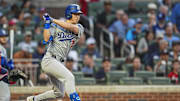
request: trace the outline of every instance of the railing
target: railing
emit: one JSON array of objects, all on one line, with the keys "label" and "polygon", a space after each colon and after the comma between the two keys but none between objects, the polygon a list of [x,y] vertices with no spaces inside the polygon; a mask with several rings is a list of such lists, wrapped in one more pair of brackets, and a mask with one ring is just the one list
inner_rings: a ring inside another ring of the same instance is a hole
[{"label": "railing", "polygon": [[[36,59],[14,59],[15,64],[15,68],[21,69],[23,72],[29,76],[29,81],[28,82],[30,86],[31,84],[31,86],[35,84],[36,84],[37,80],[37,74],[38,76],[37,72],[39,67],[40,69],[40,61],[42,60]],[[20,80],[19,83],[19,85],[23,86],[24,85],[24,81],[22,80]],[[23,64],[25,62],[28,64]]]},{"label": "railing", "polygon": [[[114,38],[113,40],[113,34],[106,29],[104,28],[102,28],[102,30],[100,34],[100,48],[101,56],[104,56],[104,50],[105,50],[104,46],[108,48],[109,48],[110,52],[110,57],[113,58],[114,57],[114,53],[113,42]],[[109,39],[110,42],[108,44],[108,41],[104,39],[104,36],[107,35]]]}]

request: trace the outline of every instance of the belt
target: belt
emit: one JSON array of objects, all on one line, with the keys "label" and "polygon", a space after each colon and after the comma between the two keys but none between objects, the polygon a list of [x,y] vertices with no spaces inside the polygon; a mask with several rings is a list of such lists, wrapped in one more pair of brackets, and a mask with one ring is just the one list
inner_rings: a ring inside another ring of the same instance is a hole
[{"label": "belt", "polygon": [[51,56],[61,62],[64,62],[64,59],[62,58],[58,58],[57,56],[53,55]]}]

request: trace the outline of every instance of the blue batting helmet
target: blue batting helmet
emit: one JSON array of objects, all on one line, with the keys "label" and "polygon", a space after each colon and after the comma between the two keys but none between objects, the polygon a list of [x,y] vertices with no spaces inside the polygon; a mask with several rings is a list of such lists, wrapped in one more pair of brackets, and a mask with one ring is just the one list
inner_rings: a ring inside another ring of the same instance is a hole
[{"label": "blue batting helmet", "polygon": [[72,18],[72,14],[75,13],[83,14],[82,13],[81,9],[80,11],[80,6],[76,4],[71,4],[69,5],[68,5],[65,11],[65,18],[67,19],[71,19]]},{"label": "blue batting helmet", "polygon": [[8,35],[5,30],[1,29],[0,30],[0,37],[7,36],[8,36]]}]

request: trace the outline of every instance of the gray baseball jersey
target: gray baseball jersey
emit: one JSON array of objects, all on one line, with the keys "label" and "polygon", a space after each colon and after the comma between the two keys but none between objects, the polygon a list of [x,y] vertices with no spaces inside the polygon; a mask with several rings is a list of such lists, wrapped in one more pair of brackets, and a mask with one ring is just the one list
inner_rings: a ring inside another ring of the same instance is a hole
[{"label": "gray baseball jersey", "polygon": [[77,34],[73,34],[73,32],[67,30],[53,23],[51,24],[52,26],[50,30],[50,32],[53,37],[53,41],[49,44],[48,49],[47,51],[56,56],[63,58],[65,58],[68,54],[70,50],[73,46],[73,45],[77,43],[77,42],[80,38],[80,36],[84,33],[84,29],[82,25],[81,24],[77,24],[77,25],[79,28],[79,33]]},{"label": "gray baseball jersey", "polygon": [[[0,101],[10,101],[10,91],[7,83],[6,83],[2,81],[0,81]],[[6,49],[0,44],[0,55],[4,57],[7,57]]]}]

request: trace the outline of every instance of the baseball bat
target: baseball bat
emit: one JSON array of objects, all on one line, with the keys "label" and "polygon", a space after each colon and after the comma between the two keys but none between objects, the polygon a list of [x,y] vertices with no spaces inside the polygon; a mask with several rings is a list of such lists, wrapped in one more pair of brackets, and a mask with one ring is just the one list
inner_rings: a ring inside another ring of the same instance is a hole
[{"label": "baseball bat", "polygon": [[13,59],[13,55],[14,45],[14,30],[10,30],[10,59]]}]

